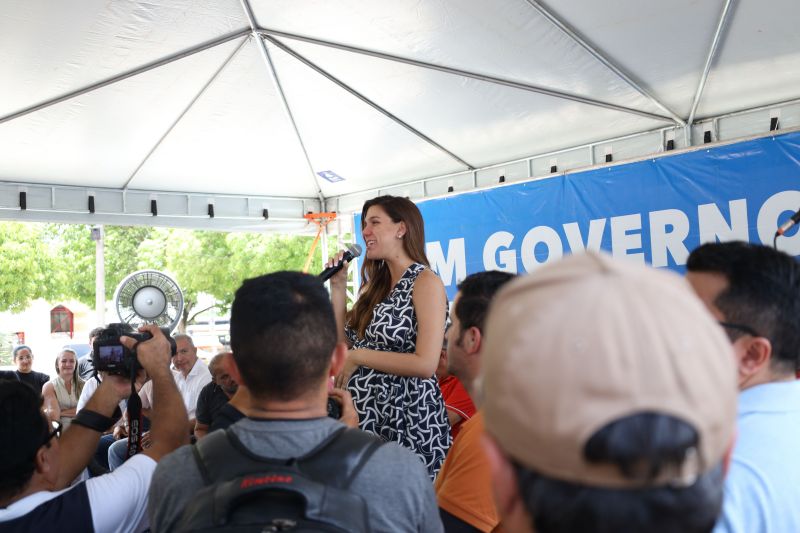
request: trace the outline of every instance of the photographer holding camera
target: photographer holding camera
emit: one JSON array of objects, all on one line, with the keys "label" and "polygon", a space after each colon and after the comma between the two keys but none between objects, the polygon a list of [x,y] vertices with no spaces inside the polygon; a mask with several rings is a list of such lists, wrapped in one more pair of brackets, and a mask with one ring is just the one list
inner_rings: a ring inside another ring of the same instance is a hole
[{"label": "photographer holding camera", "polygon": [[4,457],[0,471],[0,528],[4,531],[47,531],[65,528],[76,531],[142,531],[148,528],[145,507],[150,482],[157,460],[189,440],[185,428],[186,411],[170,371],[170,343],[156,326],[143,326],[139,330],[139,341],[127,336],[119,337],[119,343],[132,352],[153,381],[156,400],[153,414],[152,445],[113,473],[97,477],[69,488],[67,486],[89,462],[100,437],[114,422],[111,416],[120,401],[132,392],[129,376],[107,374],[85,407],[62,436],[60,424],[49,425],[41,411],[41,400],[30,388],[13,381],[0,381],[0,456]]}]

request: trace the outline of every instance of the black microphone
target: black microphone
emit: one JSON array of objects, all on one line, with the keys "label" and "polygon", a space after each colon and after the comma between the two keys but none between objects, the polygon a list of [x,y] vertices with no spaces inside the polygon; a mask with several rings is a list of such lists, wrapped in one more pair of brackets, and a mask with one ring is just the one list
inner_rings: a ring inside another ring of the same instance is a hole
[{"label": "black microphone", "polygon": [[320,273],[319,276],[323,282],[329,279],[343,268],[345,262],[350,262],[356,257],[360,256],[362,252],[361,246],[357,244],[350,245],[344,254],[341,261],[337,264],[327,268]]},{"label": "black microphone", "polygon": [[785,232],[799,222],[800,222],[800,209],[792,215],[790,219],[780,226],[776,232],[776,236],[784,235]]}]

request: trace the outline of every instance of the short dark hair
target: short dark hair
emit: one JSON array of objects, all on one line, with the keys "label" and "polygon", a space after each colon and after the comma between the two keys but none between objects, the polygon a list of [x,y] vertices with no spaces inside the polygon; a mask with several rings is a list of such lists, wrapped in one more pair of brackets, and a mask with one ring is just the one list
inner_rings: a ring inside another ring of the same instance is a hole
[{"label": "short dark hair", "polygon": [[656,478],[663,469],[679,467],[691,449],[698,445],[698,434],[692,426],[675,417],[656,413],[638,413],[613,422],[603,427],[588,440],[584,448],[584,455],[589,462],[616,464],[625,477],[643,480],[642,489],[621,489],[586,486],[547,477],[515,464],[520,492],[537,533],[614,533],[620,531],[646,531],[650,533],[709,533],[713,528],[722,505],[724,478],[722,463],[714,466],[687,487],[648,486],[645,480]]},{"label": "short dark hair", "polygon": [[246,280],[236,292],[231,310],[230,331],[232,352],[243,381],[253,395],[284,400],[295,398],[324,377],[330,363],[330,359],[337,342],[336,322],[328,294],[320,278],[298,272],[282,271]]},{"label": "short dark hair", "polygon": [[98,336],[104,331],[105,327],[101,326],[98,326],[90,331],[89,336],[90,340]]},{"label": "short dark hair", "polygon": [[515,277],[512,273],[492,270],[471,274],[459,283],[457,287],[460,295],[457,307],[452,310],[459,321],[462,332],[474,326],[483,332],[486,317],[491,300],[500,287]]},{"label": "short dark hair", "polygon": [[771,365],[774,370],[784,373],[795,372],[800,354],[800,330],[797,326],[797,320],[800,315],[800,264],[792,257],[785,253],[766,246],[737,241],[720,243],[706,243],[693,250],[687,259],[687,271],[692,272],[720,273],[728,280],[728,287],[718,295],[714,304],[725,316],[725,321],[748,326],[771,342],[773,355]]},{"label": "short dark hair", "polygon": [[35,470],[35,456],[47,432],[47,424],[40,409],[42,400],[33,388],[24,383],[15,380],[1,379],[0,384],[0,458],[0,501],[6,501],[23,491],[31,479]]}]

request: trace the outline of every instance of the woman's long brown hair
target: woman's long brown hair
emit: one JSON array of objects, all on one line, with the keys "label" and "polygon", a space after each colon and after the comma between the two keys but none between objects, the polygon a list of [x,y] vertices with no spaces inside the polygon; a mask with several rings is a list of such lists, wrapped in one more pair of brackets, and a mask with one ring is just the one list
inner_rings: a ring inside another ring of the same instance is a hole
[{"label": "woman's long brown hair", "polygon": [[[361,217],[361,226],[362,232],[366,224],[367,211],[373,206],[380,206],[394,223],[405,222],[406,232],[402,238],[404,250],[412,260],[429,267],[429,263],[425,251],[424,223],[420,212],[416,205],[407,198],[386,195],[369,200],[363,205]],[[347,314],[346,321],[357,333],[359,338],[363,338],[367,327],[372,319],[375,306],[388,296],[392,288],[391,281],[391,275],[388,267],[383,260],[372,260],[365,258],[361,268],[361,285],[358,299],[351,311]]]}]

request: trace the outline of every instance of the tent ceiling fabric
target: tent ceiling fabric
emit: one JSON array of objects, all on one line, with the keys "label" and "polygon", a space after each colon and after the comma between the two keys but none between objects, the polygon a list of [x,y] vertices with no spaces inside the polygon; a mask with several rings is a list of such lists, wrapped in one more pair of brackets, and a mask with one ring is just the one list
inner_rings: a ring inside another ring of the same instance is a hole
[{"label": "tent ceiling fabric", "polygon": [[[0,183],[259,197],[322,200],[486,166],[630,134],[684,124],[690,117],[703,118],[800,98],[800,35],[794,27],[800,18],[800,3],[795,0],[676,0],[669,2],[558,0],[440,0],[376,2],[353,0],[179,0],[54,2],[47,0],[5,0],[0,6]],[[331,182],[319,175],[330,170],[344,180]],[[716,53],[710,54],[719,27]]]}]

